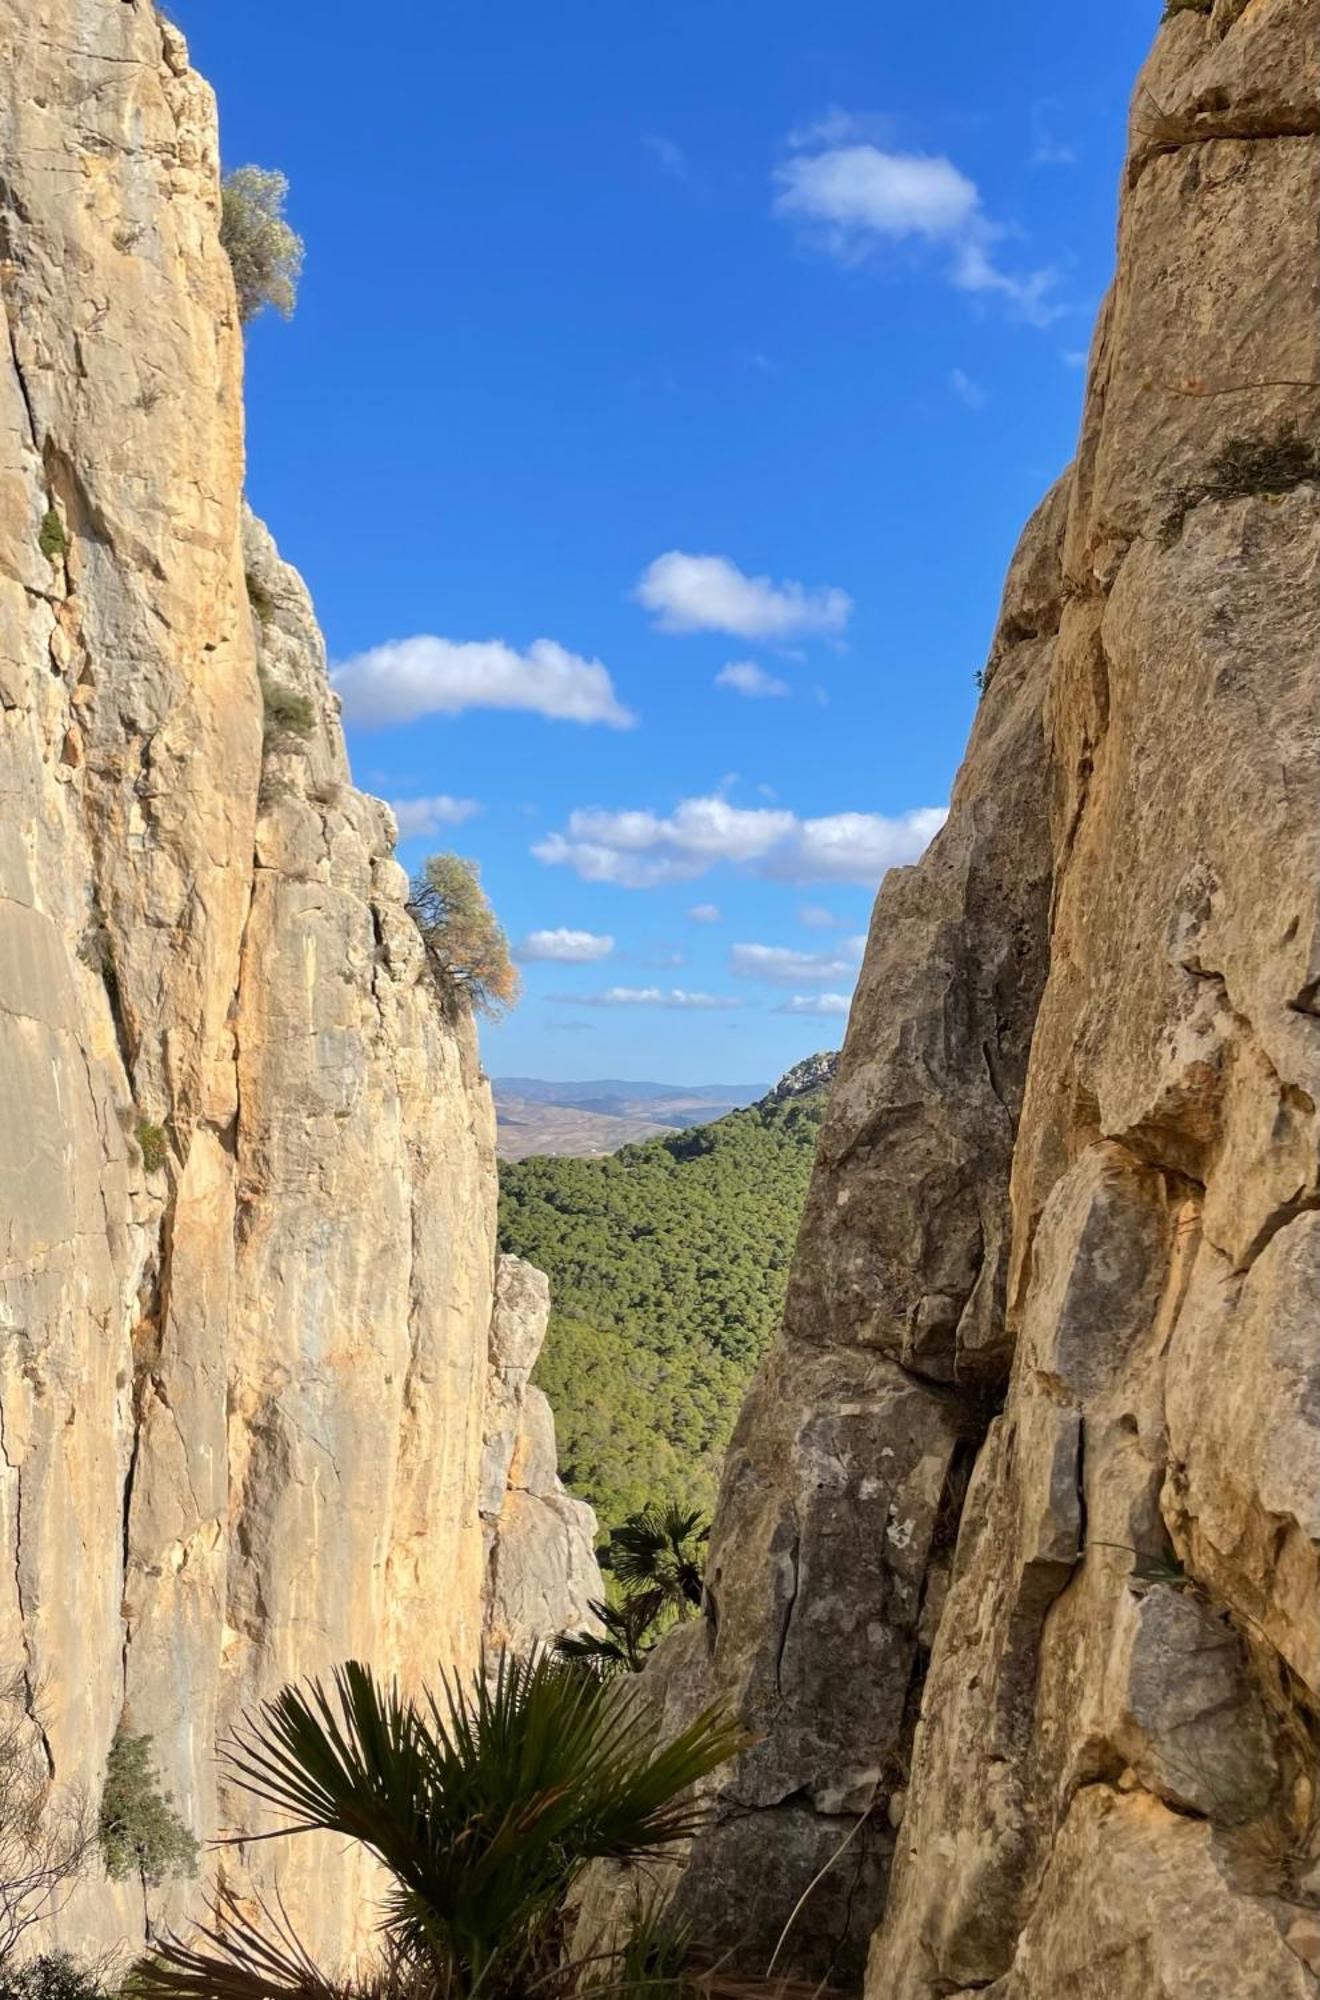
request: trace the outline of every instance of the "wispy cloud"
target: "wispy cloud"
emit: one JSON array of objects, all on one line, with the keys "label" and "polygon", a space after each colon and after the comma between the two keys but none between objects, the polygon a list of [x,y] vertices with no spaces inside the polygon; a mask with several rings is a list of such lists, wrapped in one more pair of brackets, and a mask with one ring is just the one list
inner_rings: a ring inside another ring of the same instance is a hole
[{"label": "wispy cloud", "polygon": [[502,641],[458,642],[434,635],[420,635],[372,648],[345,661],[331,675],[349,721],[368,727],[407,723],[429,714],[455,714],[474,709],[527,711],[556,719],[628,729],[637,719],[616,697],[609,672],[600,662],[575,655],[556,642],[542,637],[521,652]]},{"label": "wispy cloud", "polygon": [[642,139],[643,146],[654,156],[666,173],[677,179],[687,180],[689,172],[688,162],[684,151],[674,141],[660,134],[645,134]]},{"label": "wispy cloud", "polygon": [[682,800],[668,816],[645,809],[617,812],[588,809],[573,811],[566,826],[532,846],[533,855],[544,864],[570,866],[582,879],[638,889],[695,878],[724,862],[764,876],[789,882],[846,881],[873,886],[890,866],[916,860],[943,823],[946,809],[930,806],[896,816],[849,812],[804,819],[783,808],[738,808],[720,795]]},{"label": "wispy cloud", "polygon": [[721,912],[718,906],[712,903],[704,903],[691,907],[687,914],[692,921],[704,924],[715,923],[721,921]]},{"label": "wispy cloud", "polygon": [[722,1011],[739,1008],[743,1004],[737,997],[655,987],[635,988],[616,986],[595,995],[559,996],[564,1005],[598,1008],[627,1007],[652,1007],[679,1010]]},{"label": "wispy cloud", "polygon": [[721,632],[742,638],[784,641],[811,634],[838,634],[845,627],[854,605],[846,592],[834,587],[808,588],[793,580],[776,583],[766,576],[749,576],[723,555],[691,555],[674,549],[655,559],[640,578],[635,592],[638,601],[653,614],[660,629],[670,633]]},{"label": "wispy cloud", "polygon": [[799,907],[797,914],[800,922],[809,928],[821,930],[840,929],[847,927],[847,920],[836,915],[823,905],[807,904]]},{"label": "wispy cloud", "polygon": [[978,409],[983,408],[987,400],[985,390],[971,378],[960,368],[954,368],[950,375],[950,386],[955,396],[969,408]]},{"label": "wispy cloud", "polygon": [[735,944],[730,951],[729,969],[736,978],[757,980],[776,985],[836,984],[854,981],[865,949],[865,938],[856,936],[838,953],[809,953],[787,948],[754,943]]},{"label": "wispy cloud", "polygon": [[749,660],[728,663],[715,677],[715,686],[729,688],[748,698],[761,699],[787,697],[791,690],[787,682],[766,672],[758,663]]},{"label": "wispy cloud", "polygon": [[1077,164],[1080,157],[1077,147],[1058,136],[1056,115],[1064,108],[1061,99],[1045,97],[1033,102],[1030,115],[1032,136],[1030,162],[1033,167],[1069,167]]},{"label": "wispy cloud", "polygon": [[398,827],[400,840],[436,832],[441,826],[461,824],[481,811],[480,805],[475,800],[454,798],[448,794],[408,799],[396,799],[389,802]]},{"label": "wispy cloud", "polygon": [[523,963],[548,962],[579,964],[595,962],[609,956],[614,948],[614,938],[609,935],[598,935],[586,931],[560,927],[533,931],[515,947],[514,956]]},{"label": "wispy cloud", "polygon": [[850,1012],[851,1000],[847,995],[836,993],[826,993],[811,996],[795,995],[772,1011],[783,1015],[832,1017],[845,1016]]},{"label": "wispy cloud", "polygon": [[924,244],[943,253],[948,280],[957,290],[1001,297],[1018,316],[1041,327],[1050,323],[1062,310],[1048,299],[1057,277],[1049,268],[1015,274],[1000,262],[1000,246],[1011,231],[988,216],[977,184],[944,155],[898,152],[856,137],[846,114],[836,113],[830,130],[791,134],[792,156],[773,171],[777,191],[772,212],[802,229],[818,246],[844,262],[857,262],[883,245]]}]

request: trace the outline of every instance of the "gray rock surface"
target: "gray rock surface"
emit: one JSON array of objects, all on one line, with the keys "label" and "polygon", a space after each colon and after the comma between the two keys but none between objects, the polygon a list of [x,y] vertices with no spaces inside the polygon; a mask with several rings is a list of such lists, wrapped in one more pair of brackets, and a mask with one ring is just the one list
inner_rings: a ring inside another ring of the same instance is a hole
[{"label": "gray rock surface", "polygon": [[[725,1697],[758,1732],[674,1889],[681,1908],[718,1915],[734,1963],[759,1974],[805,1890],[780,1963],[808,1976],[856,1979],[871,1934],[867,1991],[876,2000],[993,1993],[1000,2000],[1223,2000],[1320,1994],[1320,1144],[1320,679],[1320,481],[1278,471],[1281,422],[1320,449],[1320,16],[1295,0],[1221,0],[1165,23],[1135,94],[1115,286],[1099,318],[1077,462],[1039,509],[1015,558],[949,823],[917,868],[892,872],[881,889],[799,1242],[782,1336],[743,1409],[713,1529],[707,1627],[650,1670],[656,1690]],[[833,1819],[841,1851],[813,1889]]]}]

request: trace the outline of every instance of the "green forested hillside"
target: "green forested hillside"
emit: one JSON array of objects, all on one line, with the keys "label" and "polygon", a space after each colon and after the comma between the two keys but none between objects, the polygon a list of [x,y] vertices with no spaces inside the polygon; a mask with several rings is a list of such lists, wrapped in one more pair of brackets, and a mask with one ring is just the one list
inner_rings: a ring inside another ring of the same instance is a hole
[{"label": "green forested hillside", "polygon": [[549,1273],[555,1306],[537,1377],[556,1410],[561,1470],[570,1488],[596,1506],[605,1530],[650,1501],[676,1497],[708,1509],[714,1499],[720,1460],[747,1381],[776,1328],[825,1099],[818,1090],[780,1103],[769,1099],[706,1126],[628,1146],[607,1159],[531,1158],[501,1168],[501,1244]]}]

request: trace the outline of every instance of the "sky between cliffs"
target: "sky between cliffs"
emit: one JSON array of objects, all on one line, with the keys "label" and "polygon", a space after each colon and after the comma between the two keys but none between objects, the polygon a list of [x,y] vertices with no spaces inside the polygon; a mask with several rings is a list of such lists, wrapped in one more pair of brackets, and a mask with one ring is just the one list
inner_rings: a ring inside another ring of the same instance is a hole
[{"label": "sky between cliffs", "polygon": [[964,741],[1008,555],[1028,511],[1073,450],[1092,319],[1110,272],[1125,99],[1156,22],[1155,0],[1044,10],[1036,0],[892,7],[865,0],[652,0],[395,4],[387,14],[242,0],[176,0],[173,9],[220,98],[224,161],[282,167],[309,257],[296,321],[260,320],[248,334],[249,492],[313,591],[338,675],[356,780],[396,804],[405,866],[443,845],[474,857],[523,962],[525,998],[510,1022],[483,1034],[496,1073],[760,1081],[841,1036],[874,890],[886,866],[915,859],[938,827]]}]

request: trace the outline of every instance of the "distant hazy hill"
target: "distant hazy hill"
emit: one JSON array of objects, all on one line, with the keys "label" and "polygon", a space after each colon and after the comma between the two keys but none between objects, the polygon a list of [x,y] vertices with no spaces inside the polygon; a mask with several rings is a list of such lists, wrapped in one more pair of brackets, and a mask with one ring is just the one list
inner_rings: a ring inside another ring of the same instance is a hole
[{"label": "distant hazy hill", "polygon": [[498,1121],[498,1146],[501,1158],[513,1160],[544,1154],[596,1157],[615,1152],[625,1144],[717,1118],[730,1108],[747,1105],[764,1095],[764,1085],[681,1086],[613,1079],[561,1084],[528,1077],[497,1078],[493,1085]]},{"label": "distant hazy hill", "polygon": [[[749,1377],[776,1329],[833,1062],[815,1057],[758,1102],[704,1125],[625,1147],[611,1158],[529,1158],[501,1166],[501,1245],[538,1263],[550,1276],[555,1311],[536,1377],[556,1407],[561,1471],[571,1487],[597,1507],[604,1529],[650,1499],[674,1495],[708,1507],[713,1500],[720,1460]],[[640,1091],[647,1086],[581,1085],[582,1092]]]}]

